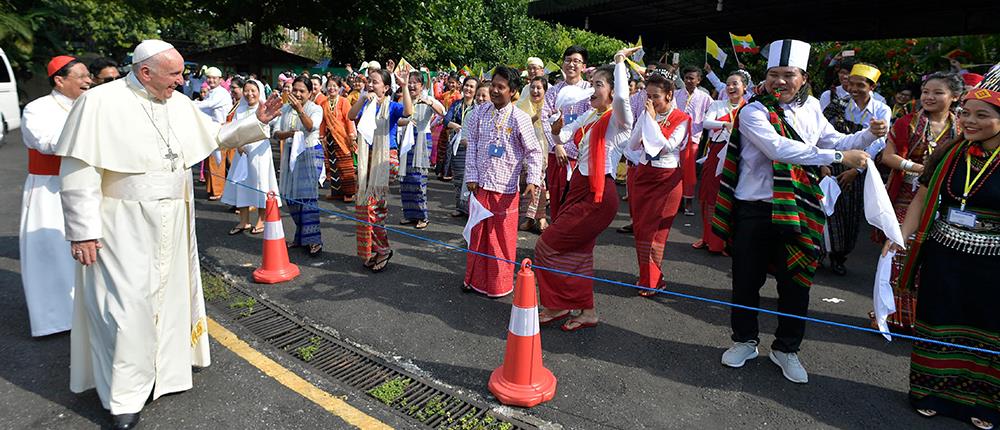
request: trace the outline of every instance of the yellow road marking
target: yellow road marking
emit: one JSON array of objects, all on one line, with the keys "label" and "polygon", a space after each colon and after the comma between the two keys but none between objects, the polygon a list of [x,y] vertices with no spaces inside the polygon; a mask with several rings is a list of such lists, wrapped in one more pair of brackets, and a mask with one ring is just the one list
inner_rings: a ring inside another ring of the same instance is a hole
[{"label": "yellow road marking", "polygon": [[391,429],[392,427],[364,413],[338,398],[322,390],[254,349],[234,334],[209,317],[208,322],[209,333],[212,338],[278,382],[352,425],[362,429]]}]

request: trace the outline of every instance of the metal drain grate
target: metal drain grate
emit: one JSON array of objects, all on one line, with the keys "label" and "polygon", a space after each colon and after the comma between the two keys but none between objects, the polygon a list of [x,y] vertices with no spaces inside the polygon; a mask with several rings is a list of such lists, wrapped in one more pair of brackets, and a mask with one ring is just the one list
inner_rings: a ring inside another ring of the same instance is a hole
[{"label": "metal drain grate", "polygon": [[520,430],[537,429],[537,426],[515,418],[501,415],[492,411],[492,407],[484,402],[466,397],[427,379],[398,368],[381,358],[363,351],[305,323],[302,319],[258,296],[251,293],[236,283],[225,281],[221,271],[202,261],[202,270],[215,275],[224,285],[206,285],[206,301],[233,321],[240,324],[265,342],[284,351],[304,364],[334,380],[358,390],[383,403],[394,412],[415,421],[425,428],[448,430]]}]

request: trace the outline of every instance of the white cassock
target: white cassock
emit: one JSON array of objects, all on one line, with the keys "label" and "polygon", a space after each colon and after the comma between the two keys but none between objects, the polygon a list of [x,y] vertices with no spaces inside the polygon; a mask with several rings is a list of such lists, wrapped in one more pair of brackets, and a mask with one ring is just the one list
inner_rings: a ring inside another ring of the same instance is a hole
[{"label": "white cassock", "polygon": [[61,181],[58,175],[59,157],[52,155],[73,101],[54,89],[50,94],[34,100],[24,108],[22,120],[22,140],[29,150],[29,172],[24,185],[21,213],[19,241],[22,284],[28,309],[32,336],[43,336],[72,329],[73,287],[77,264],[70,254],[70,249],[64,235],[64,219],[60,197]]},{"label": "white cassock", "polygon": [[98,239],[103,246],[94,265],[77,268],[73,329],[71,337],[71,390],[79,393],[95,386],[105,408],[115,415],[139,412],[153,389],[153,397],[192,388],[191,366],[203,367],[210,364],[205,312],[195,234],[192,175],[189,169],[219,147],[233,147],[267,138],[266,127],[253,116],[222,126],[199,111],[193,102],[177,94],[164,102],[154,100],[131,73],[125,78],[97,87],[78,99],[67,120],[55,153],[64,157],[61,168],[67,241]]}]

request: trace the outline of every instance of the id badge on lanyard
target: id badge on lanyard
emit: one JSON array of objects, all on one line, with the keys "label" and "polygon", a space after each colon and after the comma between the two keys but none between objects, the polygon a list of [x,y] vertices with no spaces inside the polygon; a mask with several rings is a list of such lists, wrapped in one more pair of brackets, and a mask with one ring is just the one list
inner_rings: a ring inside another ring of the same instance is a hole
[{"label": "id badge on lanyard", "polygon": [[975,213],[954,207],[950,207],[947,216],[947,220],[949,223],[966,227],[971,228],[975,227],[977,216]]}]

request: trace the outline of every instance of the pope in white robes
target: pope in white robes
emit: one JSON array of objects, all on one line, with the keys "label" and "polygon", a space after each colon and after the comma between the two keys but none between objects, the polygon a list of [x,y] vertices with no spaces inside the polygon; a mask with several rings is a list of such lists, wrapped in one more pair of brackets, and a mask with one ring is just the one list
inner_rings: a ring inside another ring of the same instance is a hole
[{"label": "pope in white robes", "polygon": [[22,116],[22,138],[29,151],[28,173],[24,186],[20,224],[19,242],[22,284],[28,309],[32,337],[38,337],[71,330],[73,300],[73,290],[76,268],[64,235],[64,220],[60,196],[61,182],[59,176],[60,157],[52,155],[66,119],[75,99],[90,87],[91,81],[87,67],[72,56],[57,56],[48,63],[47,72],[53,86],[52,92],[35,100],[25,107]]},{"label": "pope in white robes", "polygon": [[151,39],[140,44],[134,52],[132,72],[127,77],[96,88],[77,100],[67,120],[55,153],[64,157],[61,169],[66,232],[75,259],[81,263],[77,273],[71,351],[71,390],[77,393],[95,387],[104,407],[118,420],[121,416],[137,417],[151,391],[153,397],[192,388],[192,366],[203,367],[210,364],[206,322],[194,222],[192,167],[220,146],[230,148],[268,138],[266,124],[277,115],[281,100],[272,97],[254,116],[222,126],[212,120],[185,97],[171,97],[182,83],[183,58],[169,43]]}]

